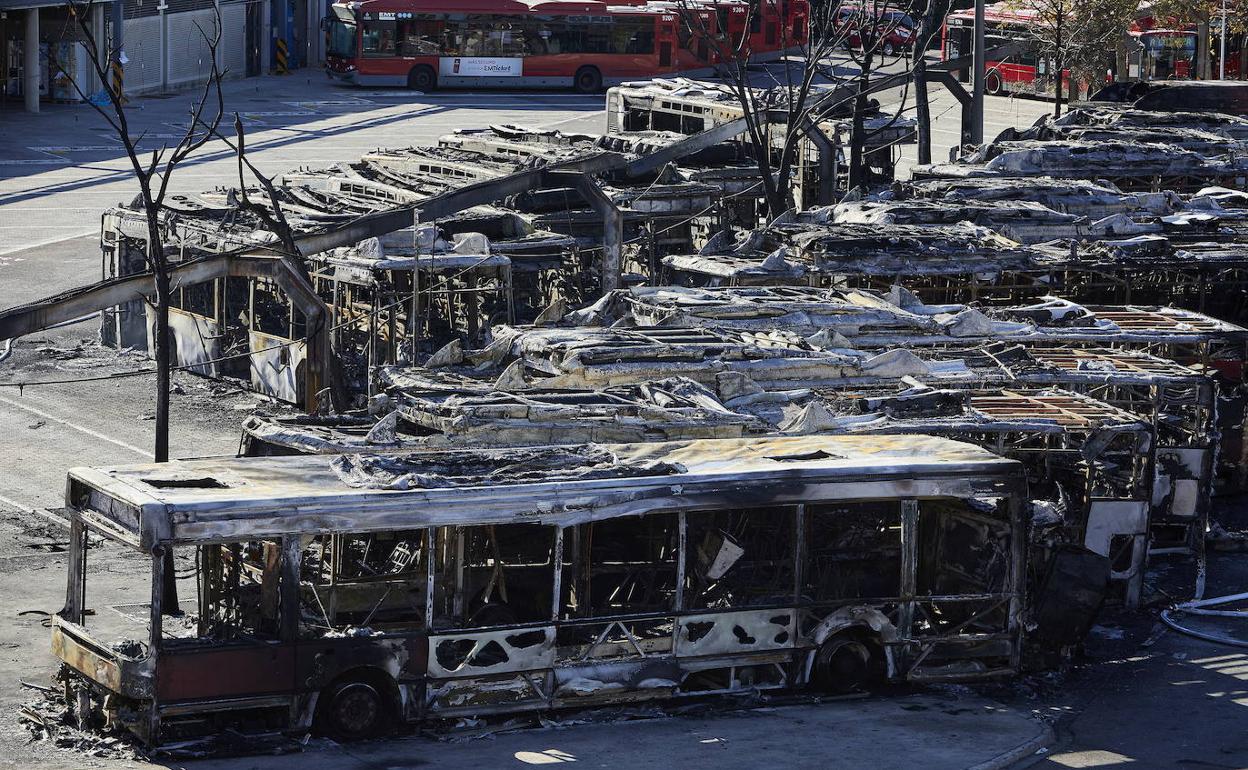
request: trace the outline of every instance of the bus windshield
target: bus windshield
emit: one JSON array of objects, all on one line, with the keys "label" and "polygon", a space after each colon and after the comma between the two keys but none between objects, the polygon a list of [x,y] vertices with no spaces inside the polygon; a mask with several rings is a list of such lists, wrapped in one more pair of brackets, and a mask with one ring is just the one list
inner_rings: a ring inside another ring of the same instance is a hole
[{"label": "bus windshield", "polygon": [[1168,32],[1146,33],[1141,37],[1145,50],[1145,60],[1146,76],[1153,79],[1164,79],[1174,77],[1186,77],[1191,70],[1196,53],[1196,37],[1193,33],[1179,32]]},{"label": "bus windshield", "polygon": [[357,26],[352,22],[347,21],[335,16],[329,16],[328,21],[328,42],[327,51],[328,55],[346,59],[355,57],[357,50]]}]

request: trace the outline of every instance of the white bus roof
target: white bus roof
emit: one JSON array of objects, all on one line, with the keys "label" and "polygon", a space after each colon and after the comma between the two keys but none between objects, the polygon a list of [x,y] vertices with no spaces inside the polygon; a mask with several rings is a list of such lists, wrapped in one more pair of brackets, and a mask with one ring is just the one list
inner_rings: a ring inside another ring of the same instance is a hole
[{"label": "white bus roof", "polygon": [[70,469],[66,501],[89,526],[144,550],[160,542],[234,541],[292,534],[380,531],[436,526],[532,522],[563,525],[663,510],[698,510],[858,499],[1006,496],[1021,491],[1022,466],[970,444],[929,436],[813,436],[437,451],[400,455],[317,455],[189,460],[108,468]]}]

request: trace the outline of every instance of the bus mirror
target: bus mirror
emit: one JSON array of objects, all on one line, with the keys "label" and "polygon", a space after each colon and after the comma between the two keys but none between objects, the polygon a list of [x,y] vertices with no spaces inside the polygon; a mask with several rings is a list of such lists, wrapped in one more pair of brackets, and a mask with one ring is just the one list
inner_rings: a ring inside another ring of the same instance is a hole
[{"label": "bus mirror", "polygon": [[717,580],[723,577],[740,558],[744,553],[744,549],[732,540],[727,533],[720,530],[711,530],[707,534],[699,548],[698,556],[700,565],[706,578],[710,580]]}]

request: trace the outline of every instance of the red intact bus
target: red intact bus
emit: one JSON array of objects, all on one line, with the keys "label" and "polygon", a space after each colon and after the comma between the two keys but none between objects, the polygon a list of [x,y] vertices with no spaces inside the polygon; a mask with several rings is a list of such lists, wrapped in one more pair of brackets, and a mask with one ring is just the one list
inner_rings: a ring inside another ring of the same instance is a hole
[{"label": "red intact bus", "polygon": [[[362,85],[405,86],[426,92],[441,87],[570,87],[587,94],[627,80],[710,70],[715,63],[715,48],[683,21],[676,3],[612,4],[598,0],[367,0],[335,3],[324,22],[327,36],[326,70],[330,77]],[[741,41],[746,35],[747,18],[756,18],[759,34],[749,33],[748,49],[741,53],[758,59],[773,58],[805,42],[809,7],[806,0],[753,0],[760,5],[752,15],[747,0],[706,3],[698,25],[709,34]]]},{"label": "red intact bus", "polygon": [[[1127,80],[1184,80],[1197,78],[1198,35],[1196,25],[1173,25],[1174,19],[1147,16],[1137,19],[1128,32],[1136,45],[1129,55]],[[1226,55],[1225,74],[1228,79],[1239,79],[1243,57],[1242,34],[1233,34],[1226,40],[1225,51]],[[1218,26],[1215,20],[1210,41],[1210,76],[1215,79],[1220,77],[1222,70],[1219,59],[1224,47],[1218,36]]]},{"label": "red intact bus", "polygon": [[[1128,71],[1118,73],[1117,80],[1183,80],[1195,77],[1197,34],[1194,27],[1174,29],[1156,27],[1152,18],[1144,17],[1123,31],[1136,43],[1128,58]],[[991,94],[1020,93],[1052,98],[1053,86],[1052,61],[1039,55],[1033,44],[1005,61],[986,60],[985,90]],[[1027,41],[1030,37],[1028,30],[1034,23],[1035,12],[1025,8],[1007,8],[1002,4],[987,7],[985,15],[985,42],[987,51],[1011,41]],[[971,54],[974,18],[972,9],[951,13],[945,20],[942,43],[942,56],[947,60]],[[1239,40],[1235,39],[1227,48],[1227,78],[1239,77],[1241,54]],[[1105,71],[1110,72],[1114,65],[1114,53],[1106,51]],[[959,75],[964,82],[969,80],[970,70],[962,70]],[[1219,71],[1215,54],[1212,68],[1215,79]],[[1064,83],[1068,83],[1069,71],[1063,70]],[[1094,84],[1079,83],[1080,91]],[[1216,39],[1213,50],[1217,51]]]},{"label": "red intact bus", "polygon": [[614,82],[678,71],[678,18],[674,12],[661,13],[642,7],[610,6],[595,0],[442,0],[428,3],[417,0],[373,0],[334,4],[327,20],[328,39],[326,65],[329,76],[364,85],[404,85],[424,92],[441,87],[572,87],[583,93],[593,93]]},{"label": "red intact bus", "polygon": [[[750,13],[734,11],[730,16],[732,39],[740,40],[747,16],[749,20],[749,54],[751,58],[764,61],[777,58],[805,44],[810,5],[806,0],[750,0]],[[708,0],[708,4],[714,4],[714,0]]]},{"label": "red intact bus", "polygon": [[[1018,93],[1051,98],[1054,86],[1051,60],[1038,54],[1033,44],[1005,60],[986,60],[985,90],[990,94]],[[1009,42],[1027,40],[1035,13],[1029,9],[1008,9],[1001,5],[987,7],[985,14],[985,47],[988,52]],[[942,59],[948,60],[971,54],[973,50],[974,10],[952,12],[945,20],[942,43]],[[960,70],[959,77],[963,82],[970,81],[970,70]],[[1063,70],[1063,82],[1068,84],[1069,70]]]}]

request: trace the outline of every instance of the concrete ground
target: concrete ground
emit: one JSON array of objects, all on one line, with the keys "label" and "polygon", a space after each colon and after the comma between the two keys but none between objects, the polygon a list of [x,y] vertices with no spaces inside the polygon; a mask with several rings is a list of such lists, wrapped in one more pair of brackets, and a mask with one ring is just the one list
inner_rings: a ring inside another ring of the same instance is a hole
[{"label": "concrete ground", "polygon": [[[1170,603],[1156,593],[1151,611],[1104,614],[1087,645],[1087,657],[1068,675],[1052,682],[1015,687],[1012,696],[1000,691],[993,694],[1018,710],[1031,703],[1034,714],[1052,723],[1058,740],[1023,766],[1051,770],[1062,768],[1119,768],[1141,770],[1173,768],[1248,768],[1248,732],[1243,728],[1248,717],[1248,649],[1202,641],[1166,628],[1157,619],[1157,611]],[[1248,581],[1248,553],[1212,553],[1206,597],[1243,592]],[[1218,499],[1214,517],[1231,531],[1248,529],[1248,499]],[[1154,569],[1149,579],[1153,588],[1176,593],[1179,586],[1190,586],[1190,572],[1183,564],[1171,562],[1168,569]],[[1241,618],[1224,622],[1219,632],[1248,642],[1248,625]]]}]

